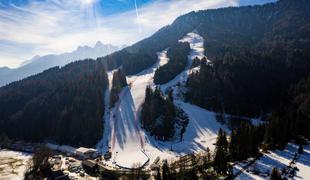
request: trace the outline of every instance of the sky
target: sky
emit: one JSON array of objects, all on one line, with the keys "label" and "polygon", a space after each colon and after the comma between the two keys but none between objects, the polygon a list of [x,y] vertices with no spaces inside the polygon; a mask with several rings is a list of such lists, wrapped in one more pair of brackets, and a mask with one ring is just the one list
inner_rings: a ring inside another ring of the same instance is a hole
[{"label": "sky", "polygon": [[98,40],[105,44],[111,44],[120,46],[125,45],[130,45],[151,35],[159,29],[164,26],[172,23],[174,19],[181,15],[189,12],[195,10],[209,9],[222,7],[261,4],[276,1],[274,0],[0,0],[0,67],[3,66],[14,68],[18,67],[23,62],[37,55],[56,54],[73,51],[79,46],[87,45],[92,47]]}]

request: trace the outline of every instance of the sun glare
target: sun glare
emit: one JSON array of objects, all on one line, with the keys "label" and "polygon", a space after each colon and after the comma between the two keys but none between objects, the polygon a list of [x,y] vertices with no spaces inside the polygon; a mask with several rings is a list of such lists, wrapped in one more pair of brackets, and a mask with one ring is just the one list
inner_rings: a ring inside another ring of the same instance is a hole
[{"label": "sun glare", "polygon": [[89,5],[94,3],[94,0],[81,0],[81,3],[85,5]]}]

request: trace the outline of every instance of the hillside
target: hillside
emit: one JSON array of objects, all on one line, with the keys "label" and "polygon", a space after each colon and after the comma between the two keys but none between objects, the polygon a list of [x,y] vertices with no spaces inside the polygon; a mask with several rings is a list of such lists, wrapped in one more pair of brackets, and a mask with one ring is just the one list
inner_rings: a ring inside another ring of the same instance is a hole
[{"label": "hillside", "polygon": [[[292,1],[288,0],[280,0],[279,2],[258,6],[250,6],[198,11],[189,13],[178,18],[170,25],[163,28],[150,37],[111,55],[99,59],[107,62],[108,68],[113,69],[122,65],[127,75],[134,74],[150,66],[155,63],[154,54],[174,45],[180,39],[188,33],[194,30],[205,39],[206,56],[216,65],[211,69],[212,77],[205,74],[200,77],[210,78],[212,85],[205,83],[189,84],[188,100],[205,108],[236,114],[241,114],[251,116],[257,116],[271,111],[276,108],[279,103],[285,101],[287,97],[287,90],[295,83],[309,75],[310,63],[308,59],[309,55],[310,41],[309,33],[310,29],[309,1],[303,0]],[[216,93],[208,91],[206,89],[215,89]],[[193,95],[200,98],[196,100]],[[198,81],[206,81],[205,78]]]},{"label": "hillside", "polygon": [[93,60],[84,60],[71,63],[61,68],[55,67],[47,70],[39,74],[0,88],[0,132],[5,134],[12,139],[21,139],[33,142],[41,142],[46,140],[53,141],[60,143],[89,146],[93,146],[101,138],[103,123],[102,124],[103,110],[104,91],[107,87],[107,76],[102,64]]}]

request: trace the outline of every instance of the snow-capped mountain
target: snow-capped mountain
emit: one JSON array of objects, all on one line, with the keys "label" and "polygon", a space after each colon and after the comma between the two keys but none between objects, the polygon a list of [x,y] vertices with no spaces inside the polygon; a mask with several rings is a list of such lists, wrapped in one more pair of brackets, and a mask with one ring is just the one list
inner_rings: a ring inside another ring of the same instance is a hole
[{"label": "snow-capped mountain", "polygon": [[32,59],[24,61],[20,67],[13,69],[6,67],[0,67],[0,86],[2,86],[15,81],[20,80],[27,77],[41,72],[49,68],[56,66],[63,66],[73,61],[80,60],[87,58],[95,59],[98,57],[104,56],[108,54],[112,53],[118,50],[123,47],[119,47],[108,44],[104,44],[98,41],[94,47],[84,46],[80,46],[75,50],[71,52],[68,52],[56,55],[52,54],[43,56],[34,56]]}]

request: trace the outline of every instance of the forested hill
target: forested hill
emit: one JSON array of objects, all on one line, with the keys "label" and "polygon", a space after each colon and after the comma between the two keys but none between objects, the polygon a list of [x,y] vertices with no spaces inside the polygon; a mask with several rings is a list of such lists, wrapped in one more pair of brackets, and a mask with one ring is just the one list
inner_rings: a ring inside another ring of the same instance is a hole
[{"label": "forested hill", "polygon": [[205,68],[199,73],[193,75],[189,78],[188,85],[189,90],[187,94],[188,100],[203,107],[219,111],[242,115],[255,116],[271,112],[287,101],[288,101],[288,90],[299,81],[309,76],[310,62],[310,2],[306,0],[281,0],[276,3],[258,6],[201,11],[191,15],[199,25],[196,29],[205,39],[205,48],[207,53],[207,57],[212,61],[214,65]]},{"label": "forested hill", "polygon": [[100,61],[88,60],[71,63],[61,68],[55,67],[36,75],[17,82],[12,83],[4,87],[0,88],[0,132],[5,134],[12,139],[23,139],[28,141],[41,142],[45,140],[55,141],[59,143],[88,146],[94,146],[102,137],[102,132],[103,126],[102,119],[104,111],[103,103],[104,95],[104,91],[107,87],[107,76],[103,65]]},{"label": "forested hill", "polygon": [[310,64],[309,60],[310,44],[310,0],[280,0],[276,2],[263,5],[205,10],[189,13],[178,18],[170,25],[163,28],[150,37],[111,55],[98,59],[107,62],[108,69],[112,69],[122,65],[125,74],[134,74],[150,66],[156,62],[155,53],[173,45],[186,34],[192,31],[199,33],[205,40],[206,55],[215,65],[209,69],[210,72],[204,71],[195,78],[190,78],[188,86],[188,100],[203,107],[217,111],[224,111],[229,113],[256,116],[272,111],[282,102],[287,100],[287,91],[291,86],[309,75]]}]

